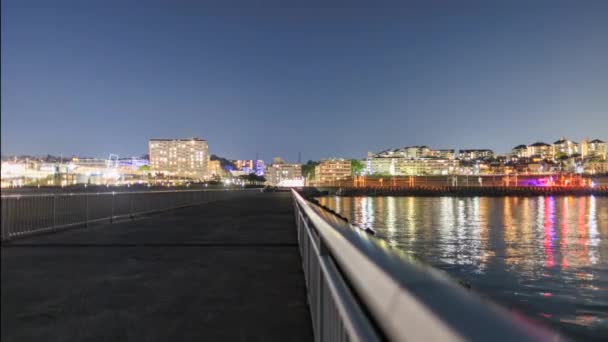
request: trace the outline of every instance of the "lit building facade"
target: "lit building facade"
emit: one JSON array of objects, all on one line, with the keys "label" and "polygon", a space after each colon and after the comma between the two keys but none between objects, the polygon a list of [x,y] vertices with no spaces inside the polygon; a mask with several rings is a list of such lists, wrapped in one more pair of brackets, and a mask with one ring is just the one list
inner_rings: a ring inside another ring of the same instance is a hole
[{"label": "lit building facade", "polygon": [[523,158],[528,157],[528,146],[524,144],[522,144],[517,146],[512,149],[511,154],[514,157],[519,158]]},{"label": "lit building facade", "polygon": [[209,164],[208,141],[197,138],[190,139],[150,139],[149,144],[150,168],[153,173],[161,173],[167,176],[200,180],[208,178]]},{"label": "lit building facade", "polygon": [[558,140],[554,142],[552,148],[552,153],[554,159],[561,155],[570,156],[579,153],[579,144],[563,137]]},{"label": "lit building facade", "polygon": [[454,149],[431,149],[427,151],[423,157],[431,157],[441,159],[446,159],[451,160],[455,159],[456,154]]},{"label": "lit building facade", "polygon": [[410,159],[415,159],[428,156],[428,155],[431,150],[426,146],[406,146],[408,147],[397,148],[385,150],[378,153],[376,155],[382,157],[407,158]]},{"label": "lit building facade", "polygon": [[210,160],[208,164],[208,175],[211,177],[221,177],[225,176],[226,172],[221,166],[221,164],[220,160]]},{"label": "lit building facade", "polygon": [[585,163],[584,168],[584,173],[591,174],[608,174],[608,161],[603,161],[599,162],[595,162]]},{"label": "lit building facade", "polygon": [[466,160],[474,160],[486,158],[494,156],[494,152],[492,150],[488,149],[464,149],[459,150],[459,159]]},{"label": "lit building facade", "polygon": [[265,176],[267,181],[270,185],[282,185],[286,184],[299,183],[303,184],[302,171],[302,164],[297,164],[279,163],[277,164],[271,164],[266,170]]},{"label": "lit building facade", "polygon": [[527,149],[527,156],[532,158],[533,157],[538,157],[542,159],[551,159],[552,157],[552,146],[543,142],[536,142],[526,147],[528,148]]},{"label": "lit building facade", "polygon": [[456,154],[454,149],[431,149],[423,144],[422,146],[409,146],[400,148],[388,149],[374,154],[374,153],[369,152],[367,156],[374,155],[381,157],[387,157],[404,158],[411,159],[428,158],[451,159],[455,159]]},{"label": "lit building facade", "polygon": [[582,157],[598,157],[601,159],[606,160],[607,158],[608,150],[606,142],[598,139],[595,139],[590,141],[584,140],[581,144],[581,153]]},{"label": "lit building facade", "polygon": [[263,176],[265,173],[265,164],[263,160],[233,160],[232,162],[235,166],[237,171],[243,171],[247,173],[254,173],[259,176]]},{"label": "lit building facade", "polygon": [[317,184],[332,182],[345,179],[351,176],[352,170],[351,160],[339,159],[329,159],[327,160],[322,160],[319,164],[315,166],[315,177],[314,179]]},{"label": "lit building facade", "polygon": [[422,158],[416,159],[411,159],[399,157],[384,157],[375,155],[368,159],[368,173],[371,175],[387,175],[396,176],[419,175],[448,175],[458,173],[460,163],[459,160],[453,159]]}]

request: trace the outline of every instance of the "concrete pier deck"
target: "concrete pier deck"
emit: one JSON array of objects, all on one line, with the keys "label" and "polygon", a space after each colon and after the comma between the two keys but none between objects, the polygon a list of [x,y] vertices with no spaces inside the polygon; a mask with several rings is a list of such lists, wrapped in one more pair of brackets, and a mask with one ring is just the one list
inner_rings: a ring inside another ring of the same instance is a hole
[{"label": "concrete pier deck", "polygon": [[274,340],[311,341],[313,336],[296,234],[290,193],[260,193],[245,197],[176,210],[135,220],[72,230],[14,241],[2,246],[1,275],[1,338],[3,342],[14,341],[266,341]]}]

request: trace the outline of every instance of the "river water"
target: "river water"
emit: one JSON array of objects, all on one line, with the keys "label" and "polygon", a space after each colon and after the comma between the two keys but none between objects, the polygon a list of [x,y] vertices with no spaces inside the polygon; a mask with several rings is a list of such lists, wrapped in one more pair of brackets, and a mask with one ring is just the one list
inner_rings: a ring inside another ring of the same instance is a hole
[{"label": "river water", "polygon": [[608,197],[540,197],[528,198],[506,197],[502,198],[482,197],[344,197],[330,196],[319,198],[319,202],[348,218],[355,225],[374,228],[378,236],[394,246],[448,273],[454,278],[469,284],[473,290],[509,308],[544,322],[572,337],[582,340],[608,340]]}]

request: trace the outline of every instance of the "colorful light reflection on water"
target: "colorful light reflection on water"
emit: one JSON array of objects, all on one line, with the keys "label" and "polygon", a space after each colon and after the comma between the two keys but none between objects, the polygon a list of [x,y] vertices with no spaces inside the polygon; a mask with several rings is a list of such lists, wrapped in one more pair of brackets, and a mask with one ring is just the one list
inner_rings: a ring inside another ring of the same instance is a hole
[{"label": "colorful light reflection on water", "polygon": [[487,197],[457,198],[451,197],[319,197],[322,204],[342,214],[361,227],[372,227],[391,245],[415,256],[470,284],[473,289],[512,309],[545,321],[575,337],[587,340],[605,338],[608,334],[608,198],[590,197],[491,198]]}]

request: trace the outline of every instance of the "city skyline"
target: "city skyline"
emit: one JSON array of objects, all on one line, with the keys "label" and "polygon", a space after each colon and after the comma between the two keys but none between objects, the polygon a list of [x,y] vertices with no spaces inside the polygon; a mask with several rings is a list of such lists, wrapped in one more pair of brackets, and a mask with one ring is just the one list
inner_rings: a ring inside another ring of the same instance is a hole
[{"label": "city skyline", "polygon": [[[586,137],[582,139],[573,139],[568,136],[561,136],[544,141],[537,139],[528,140],[528,143],[520,144],[513,144],[512,147],[505,151],[498,151],[481,147],[475,148],[447,148],[444,146],[436,146],[433,144],[424,143],[419,145],[408,145],[388,146],[376,151],[366,151],[355,157],[335,155],[330,152],[325,153],[322,157],[314,159],[308,158],[302,158],[299,154],[293,158],[286,156],[282,156],[262,157],[263,152],[257,152],[255,157],[247,156],[243,158],[221,155],[209,149],[208,155],[231,160],[262,160],[269,163],[276,158],[283,159],[287,162],[293,163],[297,162],[306,163],[306,161],[317,161],[337,158],[363,160],[369,157],[369,153],[376,154],[380,154],[387,151],[396,150],[407,148],[428,148],[432,151],[450,151],[458,158],[462,158],[462,154],[471,151],[487,150],[496,156],[505,156],[512,155],[520,147],[530,147],[539,144],[544,144],[547,146],[553,146],[555,142],[564,138],[568,141],[572,141],[580,145],[583,140],[598,140],[604,144],[607,140],[596,137]],[[109,155],[121,158],[139,158],[148,155],[149,150],[147,149],[132,155],[120,155],[110,152],[100,155],[80,155],[73,153],[60,153],[58,154],[48,153],[31,154],[33,153],[11,154],[2,154],[2,158],[23,156],[40,157],[50,156],[57,157],[63,157],[67,161],[71,158],[105,158]],[[169,138],[153,138],[148,140],[147,145],[152,141],[156,140],[177,141],[201,140],[207,142],[209,140],[199,137],[171,137]]]},{"label": "city skyline", "polygon": [[357,158],[390,147],[430,144],[438,148],[471,149],[484,147],[504,154],[519,143],[550,142],[562,136],[578,141],[584,138],[606,139],[604,127],[608,127],[608,75],[604,60],[608,60],[606,2],[588,1],[582,6],[566,1],[539,1],[532,5],[522,1],[499,4],[471,1],[452,6],[413,2],[398,7],[350,8],[313,2],[306,7],[280,7],[270,1],[267,7],[254,8],[244,3],[232,5],[155,3],[145,8],[133,2],[105,1],[83,5],[76,2],[2,1],[2,154],[51,154],[105,156],[110,153],[127,156],[144,154],[148,138],[198,136],[208,140],[210,153],[236,159],[281,157],[291,161],[317,160],[334,156]]}]

